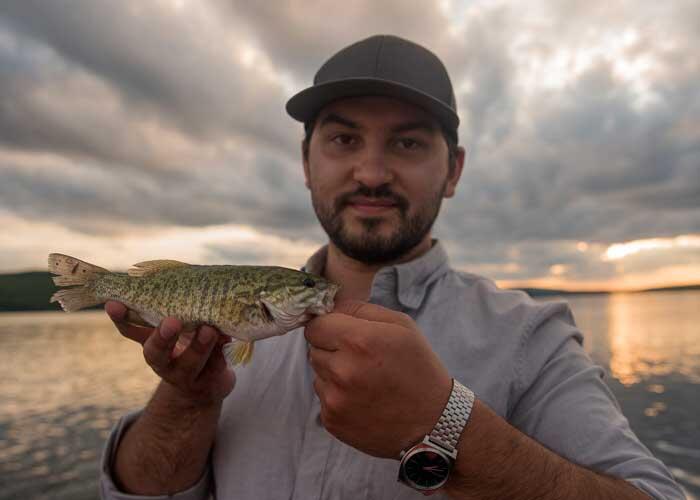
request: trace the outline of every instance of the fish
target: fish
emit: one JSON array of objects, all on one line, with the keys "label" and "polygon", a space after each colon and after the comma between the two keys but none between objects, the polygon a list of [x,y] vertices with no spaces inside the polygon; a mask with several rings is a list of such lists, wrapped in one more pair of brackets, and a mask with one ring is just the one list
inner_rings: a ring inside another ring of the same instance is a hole
[{"label": "fish", "polygon": [[216,265],[193,265],[173,260],[154,260],[136,263],[125,273],[117,273],[64,254],[51,253],[48,258],[49,271],[56,275],[52,279],[57,286],[63,287],[52,295],[50,302],[58,302],[64,311],[71,312],[101,304],[109,300],[119,301],[128,308],[127,321],[132,324],[155,327],[166,317],[176,317],[182,322],[184,331],[193,331],[204,323],[213,326],[232,340],[223,345],[225,357],[233,365],[246,364],[252,359],[254,343],[259,340],[284,334],[305,324],[314,317],[332,312],[338,285],[312,273],[276,266]]}]

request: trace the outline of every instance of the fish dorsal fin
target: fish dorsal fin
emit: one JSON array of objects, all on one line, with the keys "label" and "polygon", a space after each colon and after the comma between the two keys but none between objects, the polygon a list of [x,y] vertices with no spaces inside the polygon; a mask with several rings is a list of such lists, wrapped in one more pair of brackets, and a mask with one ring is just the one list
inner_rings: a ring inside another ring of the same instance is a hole
[{"label": "fish dorsal fin", "polygon": [[128,275],[134,277],[143,277],[167,269],[171,269],[191,265],[173,260],[153,260],[151,261],[146,261],[135,264],[127,271]]}]

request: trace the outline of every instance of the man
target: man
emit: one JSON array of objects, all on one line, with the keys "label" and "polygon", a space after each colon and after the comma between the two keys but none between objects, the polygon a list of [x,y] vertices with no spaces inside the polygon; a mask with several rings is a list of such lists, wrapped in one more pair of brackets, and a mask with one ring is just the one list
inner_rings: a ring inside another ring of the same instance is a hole
[{"label": "man", "polygon": [[497,499],[602,499],[683,498],[669,473],[634,436],[596,368],[581,348],[581,338],[564,303],[537,304],[520,292],[502,291],[486,279],[450,270],[443,248],[429,234],[443,199],[453,196],[464,164],[465,150],[457,145],[458,120],[452,87],[445,68],[433,53],[411,42],[391,36],[375,36],[352,45],[333,56],[317,73],[313,86],[294,96],[286,106],[291,116],[305,123],[306,135],[302,145],[304,175],[316,213],[331,242],[310,258],[305,268],[342,285],[333,313],[313,319],[304,330],[260,342],[252,364],[233,373],[226,366],[216,331],[205,325],[187,347],[175,348],[181,324],[169,317],[152,331],[126,325],[123,305],[110,302],[105,308],[125,336],[142,343],[146,361],[164,379],[143,411],[122,419],[110,438],[103,461],[102,492],[105,498],[135,498],[125,493],[184,499],[220,498],[243,499],[410,499],[434,494],[442,498]]}]

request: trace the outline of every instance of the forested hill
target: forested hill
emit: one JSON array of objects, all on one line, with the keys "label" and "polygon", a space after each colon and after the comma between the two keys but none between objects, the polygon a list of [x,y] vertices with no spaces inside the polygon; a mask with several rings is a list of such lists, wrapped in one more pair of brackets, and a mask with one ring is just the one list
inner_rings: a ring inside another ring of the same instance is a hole
[{"label": "forested hill", "polygon": [[50,296],[58,289],[52,282],[50,273],[38,271],[12,274],[0,274],[0,311],[27,311],[50,310],[60,310],[60,306],[56,303],[49,303]]}]

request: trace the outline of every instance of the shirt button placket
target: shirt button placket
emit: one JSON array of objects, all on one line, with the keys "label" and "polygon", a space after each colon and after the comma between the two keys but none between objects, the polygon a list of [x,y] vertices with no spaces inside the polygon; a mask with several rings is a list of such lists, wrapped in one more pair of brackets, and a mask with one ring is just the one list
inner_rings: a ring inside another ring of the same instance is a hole
[{"label": "shirt button placket", "polygon": [[300,500],[321,499],[333,439],[322,426],[320,420],[320,402],[318,397],[314,394],[310,412],[305,425],[305,433],[298,468],[292,500]]}]

